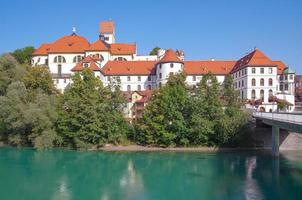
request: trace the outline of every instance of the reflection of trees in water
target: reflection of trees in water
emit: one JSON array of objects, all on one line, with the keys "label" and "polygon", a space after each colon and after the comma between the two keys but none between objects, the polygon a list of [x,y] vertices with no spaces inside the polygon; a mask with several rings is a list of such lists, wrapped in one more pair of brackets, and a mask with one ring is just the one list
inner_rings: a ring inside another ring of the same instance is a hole
[{"label": "reflection of trees in water", "polygon": [[190,199],[251,199],[255,198],[276,199],[299,199],[302,195],[301,187],[302,183],[301,159],[290,155],[280,157],[280,175],[278,184],[274,184],[274,176],[272,168],[272,160],[270,155],[266,156],[250,153],[238,153],[234,154],[228,153],[211,154],[199,153],[112,153],[62,151],[58,150],[38,152],[39,151],[9,149],[6,154],[0,154],[0,176],[3,181],[0,180],[0,188],[13,188],[9,190],[1,190],[1,199],[17,199],[21,193],[24,199],[100,199],[106,200],[117,199]]}]

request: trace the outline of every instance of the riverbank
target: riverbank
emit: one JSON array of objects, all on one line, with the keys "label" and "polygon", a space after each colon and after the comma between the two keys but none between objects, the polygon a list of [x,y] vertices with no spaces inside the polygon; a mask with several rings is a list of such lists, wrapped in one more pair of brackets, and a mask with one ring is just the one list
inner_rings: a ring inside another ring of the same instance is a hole
[{"label": "riverbank", "polygon": [[113,146],[109,145],[107,146],[95,149],[90,149],[93,151],[97,151],[118,152],[125,151],[130,152],[215,152],[226,152],[247,151],[266,151],[271,149],[265,148],[238,148],[226,147],[228,148],[222,147],[224,148],[218,147],[168,147],[166,148],[158,147],[142,146],[138,145],[118,146]]}]

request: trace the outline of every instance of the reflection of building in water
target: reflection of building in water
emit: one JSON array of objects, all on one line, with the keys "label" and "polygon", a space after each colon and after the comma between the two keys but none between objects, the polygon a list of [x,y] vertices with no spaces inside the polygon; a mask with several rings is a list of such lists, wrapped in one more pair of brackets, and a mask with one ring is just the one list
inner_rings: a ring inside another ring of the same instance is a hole
[{"label": "reflection of building in water", "polygon": [[62,178],[58,187],[58,189],[54,195],[53,200],[67,200],[71,199],[71,195],[69,190],[68,189],[65,179],[66,178]]},{"label": "reflection of building in water", "polygon": [[[144,195],[144,187],[142,179],[140,175],[136,172],[134,168],[133,163],[130,159],[127,165],[127,169],[119,181],[119,187],[115,188],[117,189],[116,193],[118,193],[122,194],[122,198],[125,200],[140,199],[145,199],[143,195]],[[109,200],[113,199],[110,194],[106,193],[108,192],[103,192],[101,198],[101,200]]]},{"label": "reflection of building in water", "polygon": [[257,181],[253,177],[253,173],[257,166],[257,160],[256,156],[252,156],[254,157],[247,158],[246,163],[246,172],[245,191],[245,196],[246,200],[258,200],[263,199],[263,196],[259,188]]}]

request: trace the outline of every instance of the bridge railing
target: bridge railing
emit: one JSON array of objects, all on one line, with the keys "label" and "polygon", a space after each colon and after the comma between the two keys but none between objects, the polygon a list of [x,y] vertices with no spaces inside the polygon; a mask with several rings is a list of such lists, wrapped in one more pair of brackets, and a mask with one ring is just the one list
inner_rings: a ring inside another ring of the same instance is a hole
[{"label": "bridge railing", "polygon": [[256,117],[268,119],[280,121],[284,121],[302,125],[302,114],[287,113],[283,113],[265,112],[253,112],[253,116]]}]

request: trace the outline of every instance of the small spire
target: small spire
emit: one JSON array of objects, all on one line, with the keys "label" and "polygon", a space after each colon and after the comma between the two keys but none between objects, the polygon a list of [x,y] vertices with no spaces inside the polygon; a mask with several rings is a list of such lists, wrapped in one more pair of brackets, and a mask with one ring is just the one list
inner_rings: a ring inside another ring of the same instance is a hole
[{"label": "small spire", "polygon": [[74,25],[72,28],[72,36],[76,35],[76,27]]}]

